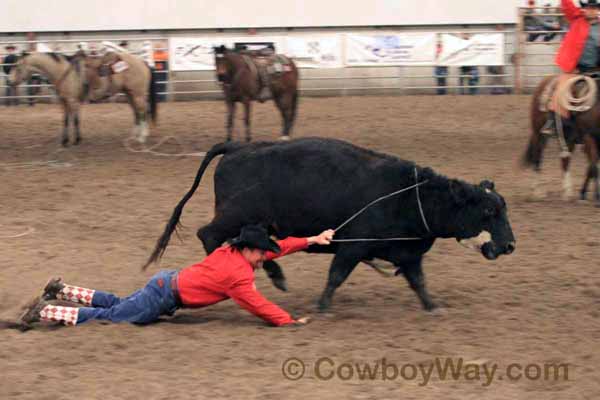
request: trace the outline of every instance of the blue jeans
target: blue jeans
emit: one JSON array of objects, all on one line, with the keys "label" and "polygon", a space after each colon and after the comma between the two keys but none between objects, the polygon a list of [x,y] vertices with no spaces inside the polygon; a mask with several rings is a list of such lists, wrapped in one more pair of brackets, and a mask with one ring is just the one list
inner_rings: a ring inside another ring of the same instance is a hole
[{"label": "blue jeans", "polygon": [[83,307],[79,308],[77,324],[83,323],[92,319],[103,320],[108,320],[112,322],[127,322],[139,324],[144,324],[155,322],[162,315],[172,315],[177,309],[176,301],[171,286],[171,279],[178,271],[170,270],[165,270],[154,275],[145,287],[122,299],[110,293],[96,291],[92,299],[92,307]]}]

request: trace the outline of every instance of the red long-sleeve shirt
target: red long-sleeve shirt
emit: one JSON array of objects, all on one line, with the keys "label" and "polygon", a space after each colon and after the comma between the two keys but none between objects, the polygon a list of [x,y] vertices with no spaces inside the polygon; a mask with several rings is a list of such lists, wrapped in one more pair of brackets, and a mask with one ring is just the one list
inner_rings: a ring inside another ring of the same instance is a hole
[{"label": "red long-sleeve shirt", "polygon": [[[280,326],[295,322],[289,314],[276,305],[270,302],[256,290],[254,271],[251,265],[238,250],[229,246],[218,248],[201,262],[182,269],[178,275],[178,290],[183,304],[187,307],[198,308],[214,304],[230,298],[246,310],[272,324]],[[281,249],[280,253],[267,252],[265,256],[268,261],[307,248],[308,243],[306,238],[298,238],[290,237],[277,242]]]},{"label": "red long-sleeve shirt", "polygon": [[556,64],[565,72],[572,72],[576,67],[583,52],[590,28],[590,24],[586,19],[582,10],[574,4],[573,0],[561,0],[561,7],[564,14],[570,25],[569,30],[566,34],[562,42],[556,57]]}]

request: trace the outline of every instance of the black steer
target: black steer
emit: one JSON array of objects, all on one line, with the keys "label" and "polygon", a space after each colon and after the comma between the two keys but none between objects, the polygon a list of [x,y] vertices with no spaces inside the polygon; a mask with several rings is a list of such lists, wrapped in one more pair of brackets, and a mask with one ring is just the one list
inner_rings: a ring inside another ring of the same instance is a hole
[{"label": "black steer", "polygon": [[[279,238],[310,236],[329,228],[337,227],[358,210],[375,199],[416,183],[415,170],[419,181],[428,181],[416,190],[410,190],[375,204],[336,232],[335,239],[409,237],[422,239],[414,241],[335,242],[328,246],[311,246],[307,252],[335,253],[329,272],[328,281],[319,303],[321,310],[329,307],[335,290],[343,283],[359,262],[376,258],[391,262],[401,271],[428,311],[435,307],[426,290],[421,264],[423,255],[430,249],[436,238],[455,238],[464,244],[472,245],[488,259],[494,259],[503,254],[510,254],[515,248],[515,239],[508,220],[505,200],[495,191],[493,182],[484,181],[476,185],[438,175],[431,168],[422,168],[393,156],[370,151],[339,140],[316,138],[308,138],[285,142],[267,142],[247,144],[229,143],[215,145],[203,160],[192,187],[176,207],[153,253],[144,268],[162,256],[179,221],[184,205],[193,195],[207,166],[215,156],[225,154],[215,170],[214,181],[216,203],[213,221],[198,230],[198,236],[209,254],[228,239],[236,236],[244,225],[261,223]],[[270,277],[282,287],[285,283],[280,267],[273,261],[263,264]],[[422,216],[419,210],[419,199],[423,210]]]}]

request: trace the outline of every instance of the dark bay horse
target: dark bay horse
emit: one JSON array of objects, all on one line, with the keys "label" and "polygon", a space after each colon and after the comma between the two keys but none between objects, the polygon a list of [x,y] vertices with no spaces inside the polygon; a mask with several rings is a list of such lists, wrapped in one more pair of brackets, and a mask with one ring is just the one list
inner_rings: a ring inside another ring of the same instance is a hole
[{"label": "dark bay horse", "polygon": [[[252,100],[261,100],[259,96],[265,85],[270,91],[273,99],[283,118],[283,124],[282,139],[288,139],[296,116],[298,100],[298,83],[299,73],[294,61],[282,55],[262,56],[258,52],[244,51],[235,51],[222,45],[214,48],[215,62],[217,79],[221,83],[227,106],[228,114],[226,127],[227,131],[227,141],[232,140],[233,128],[236,102],[244,103],[245,115],[246,140],[251,141],[251,125],[250,121],[251,105]],[[276,63],[280,63],[281,70],[273,73],[265,72],[265,68],[271,68]]]},{"label": "dark bay horse", "polygon": [[[580,198],[585,200],[590,180],[594,180],[594,197],[597,206],[600,206],[600,191],[598,179],[598,162],[600,150],[600,92],[599,90],[594,106],[586,112],[571,113],[571,118],[561,118],[557,121],[562,123],[564,134],[564,141],[561,154],[561,165],[563,173],[563,188],[565,197],[571,197],[571,182],[569,170],[571,154],[576,144],[582,144],[589,163],[585,180],[580,190]],[[543,152],[550,136],[540,133],[548,118],[548,112],[540,110],[540,100],[545,89],[552,81],[554,77],[550,76],[545,78],[537,87],[532,98],[530,113],[531,133],[530,139],[522,161],[523,166],[533,168],[537,173],[541,172]]]}]

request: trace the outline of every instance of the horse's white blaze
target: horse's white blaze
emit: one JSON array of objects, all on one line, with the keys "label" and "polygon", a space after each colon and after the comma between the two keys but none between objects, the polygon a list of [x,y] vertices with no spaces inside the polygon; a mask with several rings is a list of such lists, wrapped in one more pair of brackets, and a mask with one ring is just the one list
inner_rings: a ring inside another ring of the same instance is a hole
[{"label": "horse's white blaze", "polygon": [[563,178],[563,196],[566,200],[572,197],[572,185],[571,176],[569,171],[568,171],[564,173]]},{"label": "horse's white blaze", "polygon": [[482,248],[484,244],[491,242],[492,240],[491,234],[487,231],[483,230],[478,236],[466,239],[459,240],[459,243],[465,247],[478,251]]}]

